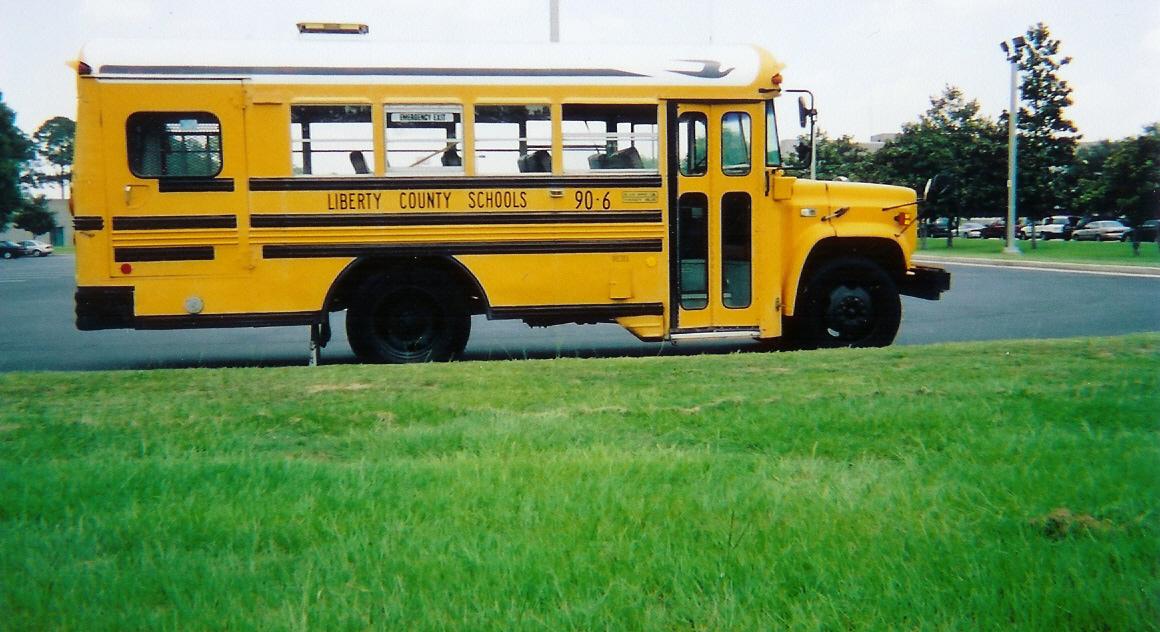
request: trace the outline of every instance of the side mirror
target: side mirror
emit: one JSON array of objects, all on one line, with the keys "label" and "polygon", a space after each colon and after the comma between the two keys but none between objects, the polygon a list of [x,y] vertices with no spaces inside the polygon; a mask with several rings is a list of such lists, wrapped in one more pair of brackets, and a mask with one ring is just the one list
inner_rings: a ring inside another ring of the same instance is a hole
[{"label": "side mirror", "polygon": [[799,123],[800,127],[805,128],[809,117],[811,108],[809,108],[804,95],[798,97],[798,103]]},{"label": "side mirror", "polygon": [[921,210],[920,215],[925,216],[929,216],[933,209],[932,207],[936,206],[952,193],[954,189],[953,177],[947,174],[938,174],[927,181],[924,190]]}]

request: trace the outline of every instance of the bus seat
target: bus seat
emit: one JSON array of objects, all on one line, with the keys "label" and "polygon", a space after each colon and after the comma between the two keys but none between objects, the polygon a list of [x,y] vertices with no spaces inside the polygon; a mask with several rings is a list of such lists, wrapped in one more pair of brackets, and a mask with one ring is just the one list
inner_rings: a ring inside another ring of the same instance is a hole
[{"label": "bus seat", "polygon": [[369,174],[370,172],[364,154],[360,151],[351,151],[349,155],[350,161],[355,173],[358,174]]},{"label": "bus seat", "polygon": [[520,157],[517,161],[518,166],[521,173],[551,173],[551,157],[549,152],[545,150],[536,150],[538,151]]},{"label": "bus seat", "polygon": [[608,168],[627,169],[644,169],[643,161],[638,151],[633,145],[627,148],[611,154],[608,158]]},{"label": "bus seat", "polygon": [[589,156],[588,159],[589,169],[606,169],[611,168],[608,162],[608,156],[599,152]]}]

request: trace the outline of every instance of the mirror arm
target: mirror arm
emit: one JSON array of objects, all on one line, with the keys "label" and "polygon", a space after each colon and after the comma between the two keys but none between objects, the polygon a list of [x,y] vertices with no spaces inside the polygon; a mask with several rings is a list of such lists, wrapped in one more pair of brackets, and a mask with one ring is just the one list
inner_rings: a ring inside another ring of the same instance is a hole
[{"label": "mirror arm", "polygon": [[916,206],[924,203],[926,200],[917,200],[913,202],[909,202],[892,206],[884,207],[881,210],[884,212],[900,208],[911,206]]}]

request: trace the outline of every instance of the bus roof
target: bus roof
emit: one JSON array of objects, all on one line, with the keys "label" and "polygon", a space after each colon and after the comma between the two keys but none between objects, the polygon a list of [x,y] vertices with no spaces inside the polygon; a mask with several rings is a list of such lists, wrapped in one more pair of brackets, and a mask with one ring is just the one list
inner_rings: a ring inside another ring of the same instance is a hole
[{"label": "bus roof", "polygon": [[279,41],[96,40],[84,46],[79,59],[93,77],[111,79],[243,79],[260,83],[351,83],[427,85],[541,85],[682,86],[706,88],[771,88],[783,65],[757,46],[667,47],[594,44],[478,45],[389,43],[371,40],[304,39]]}]

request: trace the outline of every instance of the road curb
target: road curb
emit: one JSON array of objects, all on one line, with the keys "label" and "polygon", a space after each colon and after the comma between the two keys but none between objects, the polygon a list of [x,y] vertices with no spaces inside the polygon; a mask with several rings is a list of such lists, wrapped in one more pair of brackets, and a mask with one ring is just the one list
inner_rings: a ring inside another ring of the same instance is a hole
[{"label": "road curb", "polygon": [[961,257],[917,254],[912,257],[915,262],[926,263],[991,265],[996,266],[1045,269],[1050,270],[1128,274],[1160,278],[1160,267],[1148,266],[1137,266],[1038,261],[984,258],[980,257]]}]

